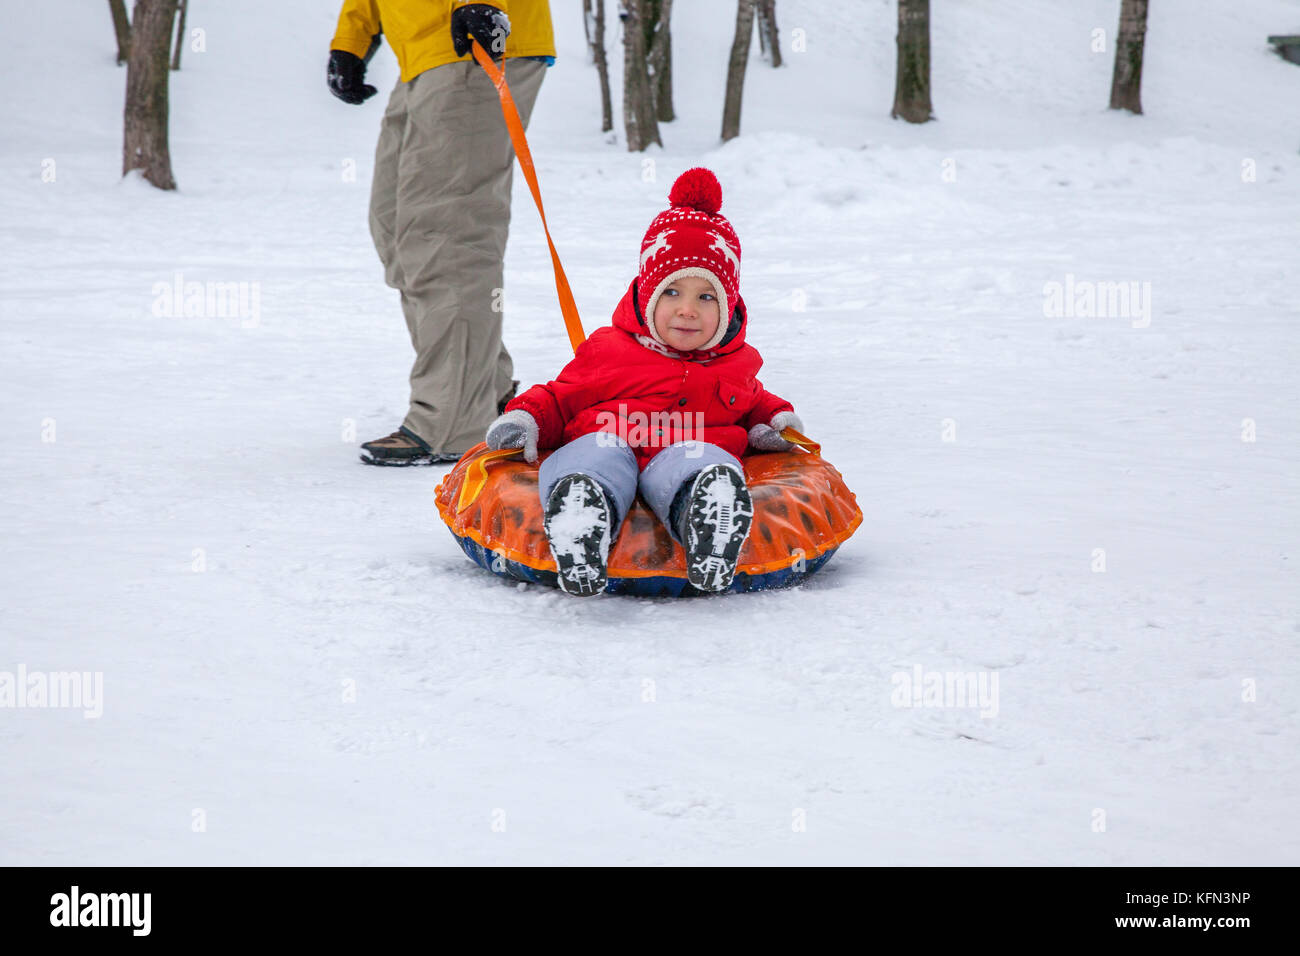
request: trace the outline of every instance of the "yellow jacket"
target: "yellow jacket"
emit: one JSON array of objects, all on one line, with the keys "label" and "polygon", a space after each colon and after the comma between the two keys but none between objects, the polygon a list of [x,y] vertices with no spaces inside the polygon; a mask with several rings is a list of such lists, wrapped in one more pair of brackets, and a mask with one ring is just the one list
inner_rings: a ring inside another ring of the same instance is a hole
[{"label": "yellow jacket", "polygon": [[[331,48],[350,52],[360,57],[365,56],[375,35],[382,33],[395,53],[401,70],[400,81],[407,82],[426,70],[458,60],[472,60],[472,53],[458,58],[454,52],[450,30],[451,11],[466,0],[344,0]],[[511,25],[505,48],[505,57],[555,56],[554,41],[548,0],[492,0],[492,4],[507,14]]]}]

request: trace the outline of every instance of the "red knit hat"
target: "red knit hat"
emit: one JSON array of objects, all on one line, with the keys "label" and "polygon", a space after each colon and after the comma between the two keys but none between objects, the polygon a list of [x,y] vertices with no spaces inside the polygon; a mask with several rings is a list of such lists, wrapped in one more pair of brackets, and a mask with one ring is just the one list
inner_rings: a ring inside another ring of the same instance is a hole
[{"label": "red knit hat", "polygon": [[715,347],[726,334],[732,310],[737,302],[741,248],[737,234],[728,220],[719,214],[722,198],[720,184],[712,171],[702,167],[689,169],[676,179],[669,195],[671,207],[653,220],[642,241],[637,286],[647,327],[654,340],[666,345],[654,326],[654,311],[658,298],[673,280],[686,276],[704,278],[711,283],[719,303],[719,323],[713,337],[699,349]]}]

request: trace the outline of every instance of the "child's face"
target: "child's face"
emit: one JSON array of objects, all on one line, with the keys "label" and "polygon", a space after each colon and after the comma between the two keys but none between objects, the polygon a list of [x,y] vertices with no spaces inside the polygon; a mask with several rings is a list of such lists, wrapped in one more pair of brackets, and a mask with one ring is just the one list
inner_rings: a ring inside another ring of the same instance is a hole
[{"label": "child's face", "polygon": [[708,280],[694,276],[686,276],[673,280],[661,294],[656,302],[653,319],[658,334],[669,347],[679,351],[688,351],[702,347],[716,333],[720,319],[719,303]]}]

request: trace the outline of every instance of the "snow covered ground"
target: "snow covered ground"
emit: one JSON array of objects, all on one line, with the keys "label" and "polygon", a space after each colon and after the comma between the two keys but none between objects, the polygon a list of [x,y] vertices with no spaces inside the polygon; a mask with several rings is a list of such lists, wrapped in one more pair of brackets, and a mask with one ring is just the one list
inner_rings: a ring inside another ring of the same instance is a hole
[{"label": "snow covered ground", "polygon": [[[1152,5],[1141,118],[1106,111],[1118,0],[983,0],[934,6],[934,123],[918,128],[891,121],[894,9],[890,0],[836,4],[851,20],[833,22],[815,0],[781,0],[786,68],[751,62],[741,139],[716,145],[732,2],[678,4],[674,61],[679,117],[646,159],[599,133],[596,74],[585,62],[577,0],[553,2],[561,57],[544,82],[530,134],[552,227],[589,330],[605,322],[635,267],[637,242],[682,168],[713,167],[744,248],[742,283],[768,387],[788,397],[857,495],[866,521],[821,574],[793,591],[691,600],[579,599],[494,579],[470,564],[438,519],[431,499],[443,469],[373,470],[357,462],[356,443],[393,430],[405,410],[410,347],[394,294],[384,286],[365,223],[371,156],[385,96],[353,109],[328,96],[323,77],[334,3],[195,0],[189,21],[207,40],[172,79],[173,195],[119,179],[122,85],[106,12],[66,0],[8,8],[0,126],[0,522],[0,672],[102,672],[102,717],[71,709],[0,708],[0,863],[805,863],[1300,864],[1300,674],[1297,557],[1300,369],[1300,69],[1269,52],[1265,35],[1300,31],[1296,0],[1190,0]],[[567,357],[545,242],[519,175],[507,273],[507,340],[524,383],[550,378]],[[181,281],[250,283],[248,318],[159,316],[155,286]],[[986,706],[897,707],[914,670],[984,682]],[[1046,289],[1133,282],[1139,294],[1123,315],[1052,314]],[[397,72],[386,51],[370,72],[385,94]]]}]

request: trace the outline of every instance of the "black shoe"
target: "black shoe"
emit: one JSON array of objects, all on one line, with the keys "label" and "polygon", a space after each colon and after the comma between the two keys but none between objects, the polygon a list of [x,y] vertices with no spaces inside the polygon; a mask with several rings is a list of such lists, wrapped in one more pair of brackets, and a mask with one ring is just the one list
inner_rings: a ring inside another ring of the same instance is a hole
[{"label": "black shoe", "polygon": [[740,552],[748,536],[753,516],[753,504],[742,474],[732,465],[718,464],[704,468],[692,481],[683,514],[683,539],[686,551],[688,578],[691,585],[702,591],[720,592],[728,589],[732,582]]},{"label": "black shoe", "polygon": [[425,442],[404,426],[391,435],[362,444],[361,448],[370,454],[361,454],[361,461],[370,465],[393,466],[431,465],[437,464],[453,463],[459,460],[460,456],[433,452]]},{"label": "black shoe", "polygon": [[557,568],[559,585],[566,593],[587,596],[603,592],[607,582],[607,562],[611,543],[612,507],[601,485],[586,474],[577,473],[563,477],[550,492],[545,509],[544,527]]},{"label": "black shoe", "polygon": [[499,401],[497,407],[498,415],[504,414],[506,409],[506,405],[517,395],[517,388],[520,383],[520,380],[512,380],[512,385],[509,391]]}]

